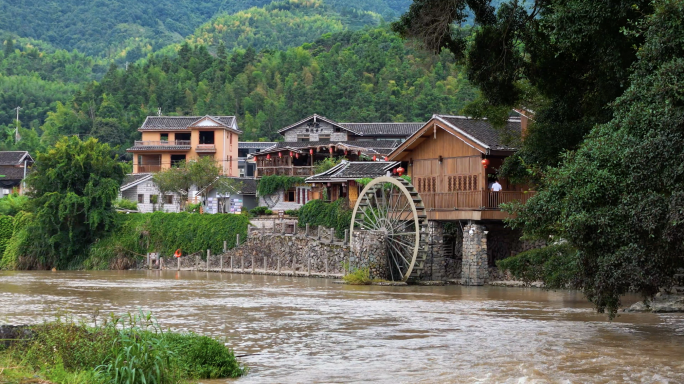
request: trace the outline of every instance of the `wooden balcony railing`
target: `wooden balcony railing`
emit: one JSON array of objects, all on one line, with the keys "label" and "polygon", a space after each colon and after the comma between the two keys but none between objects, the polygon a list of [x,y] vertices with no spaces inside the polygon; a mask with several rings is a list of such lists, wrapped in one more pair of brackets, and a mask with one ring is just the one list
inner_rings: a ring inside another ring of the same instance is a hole
[{"label": "wooden balcony railing", "polygon": [[460,192],[437,193],[429,193],[421,192],[420,194],[426,209],[446,210],[461,209],[500,209],[501,204],[515,201],[519,201],[524,203],[536,193],[534,192],[508,191],[493,192],[489,191],[458,191]]},{"label": "wooden balcony railing", "polygon": [[190,146],[192,141],[188,140],[176,140],[174,141],[135,141],[134,145],[137,147],[140,146]]},{"label": "wooden balcony railing", "polygon": [[313,167],[309,166],[281,166],[279,167],[257,167],[257,173],[258,177],[267,176],[277,175],[294,176],[313,176]]},{"label": "wooden balcony railing", "polygon": [[151,173],[160,172],[162,168],[160,164],[156,164],[158,165],[138,165],[138,173]]}]

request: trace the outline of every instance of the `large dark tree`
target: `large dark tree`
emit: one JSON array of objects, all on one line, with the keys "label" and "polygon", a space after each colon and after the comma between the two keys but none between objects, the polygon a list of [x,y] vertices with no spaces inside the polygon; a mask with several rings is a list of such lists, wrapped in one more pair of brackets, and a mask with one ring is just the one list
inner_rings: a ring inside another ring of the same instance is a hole
[{"label": "large dark tree", "polygon": [[[636,60],[636,49],[643,41],[643,36],[623,31],[652,12],[649,0],[624,1],[538,0],[531,6],[516,0],[501,3],[496,11],[489,0],[415,0],[406,14],[392,27],[403,36],[417,38],[433,51],[446,49],[465,62],[469,80],[481,90],[482,98],[467,111],[472,114],[495,118],[497,113],[507,115],[511,108],[527,108],[535,111],[535,121],[518,156],[507,163],[505,169],[509,176],[530,175],[519,168],[523,164],[534,169],[557,165],[563,152],[577,148],[585,134],[596,124],[608,122],[612,116],[611,102],[623,92],[628,84],[629,67]],[[466,22],[469,12],[474,15],[474,35],[466,36],[456,24]]]}]

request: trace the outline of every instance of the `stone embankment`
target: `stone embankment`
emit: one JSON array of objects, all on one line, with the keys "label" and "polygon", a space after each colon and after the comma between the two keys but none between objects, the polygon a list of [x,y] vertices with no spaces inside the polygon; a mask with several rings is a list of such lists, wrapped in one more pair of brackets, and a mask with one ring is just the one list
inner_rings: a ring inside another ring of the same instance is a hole
[{"label": "stone embankment", "polygon": [[681,287],[670,292],[661,292],[655,295],[655,297],[651,300],[646,300],[635,303],[630,307],[624,310],[624,312],[641,312],[664,313],[671,313],[684,312],[684,288]]},{"label": "stone embankment", "polygon": [[272,222],[271,226],[250,227],[247,239],[237,239],[238,246],[230,250],[225,250],[222,254],[214,255],[207,251],[184,256],[178,259],[171,257],[160,258],[152,257],[139,267],[146,269],[186,270],[288,276],[340,278],[347,272],[359,268],[369,268],[374,277],[384,278],[384,264],[385,256],[384,243],[378,237],[383,235],[372,231],[358,231],[354,233],[354,238],[350,240],[347,232],[342,239],[337,238],[332,229],[322,227],[301,229],[296,227],[296,222]]}]

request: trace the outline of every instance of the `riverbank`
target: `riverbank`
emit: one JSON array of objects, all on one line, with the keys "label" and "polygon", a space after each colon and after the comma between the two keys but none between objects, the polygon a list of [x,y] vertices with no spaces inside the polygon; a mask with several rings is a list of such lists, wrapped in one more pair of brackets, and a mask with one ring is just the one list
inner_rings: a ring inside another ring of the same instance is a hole
[{"label": "riverbank", "polygon": [[161,330],[150,314],[141,314],[107,318],[100,326],[92,326],[61,319],[37,325],[25,326],[0,326],[0,337],[3,341],[0,345],[0,383],[59,383],[82,384],[115,383],[193,383],[200,379],[233,378],[246,374],[246,369],[238,363],[232,351],[215,339],[190,333],[177,333]]}]

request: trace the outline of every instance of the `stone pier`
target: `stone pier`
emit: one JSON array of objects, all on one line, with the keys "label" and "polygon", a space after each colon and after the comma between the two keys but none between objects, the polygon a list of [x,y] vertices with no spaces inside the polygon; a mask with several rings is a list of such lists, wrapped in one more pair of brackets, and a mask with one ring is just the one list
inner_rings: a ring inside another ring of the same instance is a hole
[{"label": "stone pier", "polygon": [[486,283],[488,276],[487,231],[484,225],[471,222],[464,227],[463,234],[463,250],[462,255],[463,259],[462,266],[462,278],[461,280],[463,285],[474,285],[478,286]]}]

